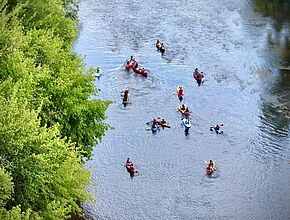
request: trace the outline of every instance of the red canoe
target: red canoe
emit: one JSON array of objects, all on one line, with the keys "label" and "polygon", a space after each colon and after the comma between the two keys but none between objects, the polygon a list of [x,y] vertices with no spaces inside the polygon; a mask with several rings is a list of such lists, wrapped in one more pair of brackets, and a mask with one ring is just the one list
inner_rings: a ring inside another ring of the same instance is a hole
[{"label": "red canoe", "polygon": [[132,67],[134,72],[137,74],[139,74],[145,77],[147,77],[148,73],[148,71],[144,69],[139,68],[135,68],[135,66]]}]

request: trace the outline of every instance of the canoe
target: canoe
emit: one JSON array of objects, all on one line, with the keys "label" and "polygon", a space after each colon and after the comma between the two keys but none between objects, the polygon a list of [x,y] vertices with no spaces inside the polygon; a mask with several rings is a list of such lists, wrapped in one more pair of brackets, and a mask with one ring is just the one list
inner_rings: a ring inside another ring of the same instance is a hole
[{"label": "canoe", "polygon": [[147,77],[147,76],[149,72],[148,71],[144,69],[136,68],[134,66],[132,67],[134,72],[137,74],[139,74],[145,77]]}]

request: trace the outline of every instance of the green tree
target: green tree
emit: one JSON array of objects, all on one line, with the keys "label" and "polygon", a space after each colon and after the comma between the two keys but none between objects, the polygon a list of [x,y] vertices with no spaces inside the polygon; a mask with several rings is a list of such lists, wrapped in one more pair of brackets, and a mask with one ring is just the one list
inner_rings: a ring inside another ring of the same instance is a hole
[{"label": "green tree", "polygon": [[[5,180],[1,184],[9,183],[12,176],[13,184],[8,184],[7,188],[1,199],[2,203],[8,199],[8,201],[5,206],[7,210],[11,210],[15,207],[19,207],[25,211],[30,210],[47,219],[64,219],[68,217],[70,213],[77,213],[81,212],[80,208],[77,203],[78,200],[84,201],[89,196],[85,189],[89,181],[89,171],[85,170],[81,162],[81,157],[78,151],[76,151],[73,144],[68,142],[61,138],[57,127],[46,128],[40,126],[40,120],[36,111],[30,111],[27,107],[27,103],[12,96],[8,101],[0,97],[0,105],[2,108],[0,112],[0,153],[4,168],[11,174],[8,178],[2,170],[1,176]],[[13,190],[9,186],[14,185],[13,200],[10,196]]]},{"label": "green tree", "polygon": [[82,156],[90,158],[92,147],[100,141],[108,125],[104,123],[105,113],[109,102],[91,98],[98,93],[93,84],[92,69],[85,75],[85,64],[78,56],[70,51],[77,32],[76,25],[76,7],[74,0],[22,0],[18,1],[11,0],[0,2],[0,130],[0,219],[66,219],[73,213],[81,213],[79,203],[91,197],[85,189],[90,181],[90,173],[85,168],[82,162]]}]

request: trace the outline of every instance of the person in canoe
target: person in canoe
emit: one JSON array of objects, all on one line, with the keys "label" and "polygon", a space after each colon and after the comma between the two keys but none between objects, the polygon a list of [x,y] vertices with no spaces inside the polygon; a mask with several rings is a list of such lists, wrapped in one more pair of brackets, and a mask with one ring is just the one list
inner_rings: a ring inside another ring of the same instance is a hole
[{"label": "person in canoe", "polygon": [[154,120],[152,122],[151,129],[152,133],[158,132],[157,131],[159,127],[158,126],[158,122],[156,118],[154,118]]},{"label": "person in canoe", "polygon": [[129,89],[126,89],[124,92],[123,100],[122,104],[123,102],[124,107],[126,107],[127,103],[128,105],[129,99]]},{"label": "person in canoe", "polygon": [[186,108],[184,104],[183,104],[179,105],[179,106],[177,110],[178,111],[179,111],[183,114],[185,112]]},{"label": "person in canoe", "polygon": [[128,71],[132,68],[135,67],[135,66],[137,62],[134,56],[131,56],[129,60],[126,61],[125,69]]},{"label": "person in canoe", "polygon": [[178,97],[180,101],[181,102],[182,102],[184,94],[183,88],[181,87],[179,87],[179,89],[177,93]]},{"label": "person in canoe", "polygon": [[152,123],[152,127],[153,127],[157,126],[158,122],[156,118],[154,118]]},{"label": "person in canoe", "polygon": [[210,127],[211,132],[212,131],[215,131],[217,135],[218,134],[223,134],[223,131],[220,130],[223,125],[224,124],[216,124],[216,126],[214,126]]},{"label": "person in canoe", "polygon": [[139,74],[145,77],[146,78],[148,74],[148,71],[144,68],[138,68],[140,67],[137,68],[133,67],[134,72],[137,74]]},{"label": "person in canoe", "polygon": [[161,43],[160,51],[163,55],[165,51],[165,47],[163,43]]},{"label": "person in canoe", "polygon": [[190,112],[188,108],[187,107],[183,114],[186,119],[188,119],[190,116]]},{"label": "person in canoe", "polygon": [[96,78],[100,79],[101,75],[103,75],[101,71],[100,67],[97,67],[96,71],[94,75]]},{"label": "person in canoe", "polygon": [[132,61],[129,60],[126,62],[125,69],[128,71],[136,64]]},{"label": "person in canoe", "polygon": [[137,68],[138,68],[138,64],[139,65],[137,61],[135,61],[135,63],[134,67]]},{"label": "person in canoe", "polygon": [[131,54],[130,61],[132,62],[136,62],[136,60],[134,56],[132,55]]},{"label": "person in canoe", "polygon": [[214,172],[212,171],[216,171],[217,170],[215,166],[214,160],[209,160],[211,161],[207,164],[206,171],[207,174],[210,175]]},{"label": "person in canoe", "polygon": [[131,162],[129,158],[127,158],[126,162],[126,166],[125,164],[127,170],[132,178],[133,176],[134,178],[135,173],[139,173],[137,172],[139,171],[135,170],[132,160]]},{"label": "person in canoe", "polygon": [[161,44],[158,38],[156,41],[156,45],[155,43],[157,49],[160,50],[161,46]]},{"label": "person in canoe", "polygon": [[157,121],[159,125],[163,128],[167,127],[168,128],[172,127],[165,121],[165,119],[158,118]]},{"label": "person in canoe", "polygon": [[203,76],[204,78],[203,72],[201,72],[197,69],[199,68],[195,68],[193,74],[193,76],[196,80],[198,84],[198,86],[200,86],[202,82]]}]

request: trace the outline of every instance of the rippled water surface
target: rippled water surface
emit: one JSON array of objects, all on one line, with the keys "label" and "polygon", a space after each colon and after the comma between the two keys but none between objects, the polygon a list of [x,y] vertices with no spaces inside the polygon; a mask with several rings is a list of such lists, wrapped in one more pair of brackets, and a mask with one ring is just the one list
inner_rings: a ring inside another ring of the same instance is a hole
[{"label": "rippled water surface", "polygon": [[[100,79],[95,81],[95,86],[100,89],[99,98],[113,100],[107,112],[107,122],[115,128],[108,131],[100,144],[96,146],[92,160],[86,163],[88,169],[92,170],[92,183],[89,189],[94,194],[95,202],[83,204],[88,219],[266,219],[289,219],[290,213],[290,140],[289,136],[290,94],[289,63],[283,61],[280,49],[282,44],[269,44],[269,38],[278,38],[282,40],[289,37],[289,29],[286,22],[279,33],[274,28],[272,19],[255,10],[251,1],[243,0],[185,0],[144,1],[134,0],[82,0],[80,4],[80,33],[73,50],[84,57],[88,66],[101,67],[104,73]],[[176,112],[179,101],[176,95],[176,87],[179,83],[185,90],[185,103],[192,112],[190,134],[185,137],[180,113]],[[125,60],[134,55],[142,66],[150,70],[150,76],[146,78],[123,70]],[[146,123],[155,117],[165,118],[172,126],[153,134],[146,130]],[[127,157],[131,158],[141,174],[131,179],[124,166]],[[216,159],[218,172],[209,177],[205,175],[205,160]],[[205,72],[205,81],[199,88],[192,76],[192,70],[195,66]],[[125,109],[122,105],[121,92],[128,87],[131,93],[129,104]],[[217,135],[210,132],[209,127],[217,123],[223,123],[224,135]],[[155,40],[158,38],[165,43],[167,50],[163,57],[155,48]]]}]

